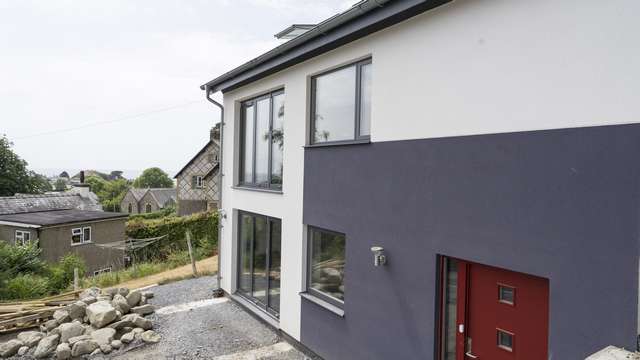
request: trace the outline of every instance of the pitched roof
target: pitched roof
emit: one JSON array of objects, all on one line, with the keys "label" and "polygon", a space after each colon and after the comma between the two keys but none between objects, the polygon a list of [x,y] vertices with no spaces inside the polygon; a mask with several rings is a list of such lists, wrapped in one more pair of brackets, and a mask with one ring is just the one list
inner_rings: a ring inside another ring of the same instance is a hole
[{"label": "pitched roof", "polygon": [[6,222],[42,226],[47,226],[73,223],[122,218],[127,218],[129,214],[98,211],[92,211],[71,209],[65,210],[57,210],[33,212],[25,213],[0,215],[0,222]]},{"label": "pitched roof", "polygon": [[396,24],[414,16],[449,2],[453,0],[362,0],[345,11],[327,19],[302,34],[255,58],[231,70],[202,85],[201,90],[208,89],[213,92],[220,91],[226,92],[255,81],[334,49]]},{"label": "pitched roof", "polygon": [[160,206],[164,206],[168,202],[171,200],[176,203],[177,193],[177,188],[149,188],[148,191]]},{"label": "pitched roof", "polygon": [[140,201],[145,194],[147,193],[148,189],[140,188],[130,188],[129,190],[132,194],[136,201]]},{"label": "pitched roof", "polygon": [[69,209],[74,209],[98,211],[102,210],[101,206],[90,198],[84,197],[79,194],[73,194],[62,193],[58,194],[30,195],[23,194],[19,194],[15,196],[4,197],[0,197],[0,215],[5,214],[27,213],[30,212]]},{"label": "pitched roof", "polygon": [[204,175],[203,179],[208,179],[208,178],[216,173],[219,167],[219,163],[216,163],[213,168],[212,168]]},{"label": "pitched roof", "polygon": [[212,144],[213,144],[218,147],[219,147],[219,142],[216,140],[210,140],[194,157],[190,160],[185,165],[174,177],[174,179],[181,175],[183,171],[185,171],[189,165],[191,165],[201,154],[205,152],[208,147]]}]

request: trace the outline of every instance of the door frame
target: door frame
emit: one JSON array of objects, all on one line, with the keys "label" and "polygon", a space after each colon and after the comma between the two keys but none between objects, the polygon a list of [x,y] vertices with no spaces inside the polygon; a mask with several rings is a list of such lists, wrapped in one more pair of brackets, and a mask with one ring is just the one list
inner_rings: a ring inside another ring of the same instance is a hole
[{"label": "door frame", "polygon": [[278,221],[282,230],[282,220],[278,218],[272,217],[265,215],[242,210],[237,210],[237,223],[238,229],[236,239],[237,250],[236,283],[236,289],[240,289],[242,258],[242,250],[240,247],[242,219],[243,215],[252,217],[252,237],[250,254],[251,256],[250,267],[251,277],[249,294],[253,294],[254,290],[254,262],[255,252],[256,230],[256,218],[260,217],[265,219],[266,225],[266,245],[265,274],[266,278],[265,301],[264,303],[251,295],[245,294],[241,291],[235,291],[235,294],[240,296],[268,314],[278,319],[280,314],[271,307],[270,293],[271,287],[271,277],[270,279],[272,261],[271,257],[272,237],[271,225],[272,221]]}]

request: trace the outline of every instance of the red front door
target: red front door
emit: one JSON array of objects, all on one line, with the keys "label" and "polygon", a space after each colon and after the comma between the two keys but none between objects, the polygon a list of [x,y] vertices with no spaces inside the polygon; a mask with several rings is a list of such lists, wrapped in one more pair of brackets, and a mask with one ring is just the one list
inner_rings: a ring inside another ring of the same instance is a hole
[{"label": "red front door", "polygon": [[546,360],[548,356],[548,336],[549,284],[547,279],[464,261],[450,259],[457,262],[457,296],[456,360]]}]

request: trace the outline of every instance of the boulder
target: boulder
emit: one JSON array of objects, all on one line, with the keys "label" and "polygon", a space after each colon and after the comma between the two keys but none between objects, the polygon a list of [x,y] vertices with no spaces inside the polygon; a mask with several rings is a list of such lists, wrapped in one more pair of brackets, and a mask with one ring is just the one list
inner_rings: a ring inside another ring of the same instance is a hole
[{"label": "boulder", "polygon": [[150,314],[154,312],[154,306],[149,304],[147,304],[145,305],[139,306],[131,308],[131,312],[134,313],[141,315],[146,315]]},{"label": "boulder", "polygon": [[17,339],[21,341],[24,345],[30,348],[34,346],[46,335],[41,332],[35,331],[28,331],[18,334]]},{"label": "boulder", "polygon": [[141,297],[140,301],[138,305],[140,306],[142,305],[146,305],[147,303],[147,298],[145,296],[141,296]]},{"label": "boulder", "polygon": [[56,359],[59,360],[63,360],[70,359],[72,353],[70,345],[66,343],[62,343],[57,346],[56,351]]},{"label": "boulder", "polygon": [[120,340],[113,340],[110,344],[113,349],[120,349],[123,345],[122,341]]},{"label": "boulder", "polygon": [[145,330],[148,330],[152,328],[152,323],[150,320],[143,317],[138,314],[130,314],[123,316],[123,317],[121,321],[128,321],[132,323],[135,327],[141,328]]},{"label": "boulder", "polygon": [[122,335],[122,337],[120,339],[121,342],[125,344],[127,344],[133,342],[135,338],[135,333],[132,331]]},{"label": "boulder", "polygon": [[75,343],[72,348],[72,354],[71,352],[72,357],[75,357],[87,354],[90,354],[95,350],[99,348],[99,346],[95,341],[91,340],[84,340]]},{"label": "boulder", "polygon": [[116,294],[122,295],[122,296],[126,297],[129,293],[130,292],[128,288],[122,287],[118,287],[120,288],[117,288]]},{"label": "boulder", "polygon": [[116,311],[109,301],[99,301],[92,304],[87,307],[86,311],[89,318],[89,322],[96,328],[101,328],[107,325],[117,318]]},{"label": "boulder", "polygon": [[21,346],[17,353],[18,356],[25,356],[29,350],[30,348],[27,346]]},{"label": "boulder", "polygon": [[37,359],[49,357],[56,349],[58,345],[60,336],[56,334],[55,335],[51,335],[43,338],[38,344],[33,355]]},{"label": "boulder", "polygon": [[78,301],[66,307],[66,310],[72,320],[77,320],[75,319],[81,320],[84,318],[86,310],[87,304],[82,301]]},{"label": "boulder", "polygon": [[134,333],[134,337],[137,341],[138,338],[139,340],[141,336],[145,331],[145,330],[141,328],[134,328],[132,331],[133,335]]},{"label": "boulder", "polygon": [[92,296],[87,296],[89,297],[81,298],[80,301],[81,301],[88,305],[89,305],[96,302],[97,301],[96,297]]},{"label": "boulder", "polygon": [[95,349],[92,353],[88,356],[91,358],[95,357],[102,354],[102,352],[100,348]]},{"label": "boulder", "polygon": [[158,343],[161,339],[159,334],[152,330],[147,330],[140,335],[140,338],[146,343]]},{"label": "boulder", "polygon": [[47,332],[52,330],[56,328],[59,324],[58,325],[57,321],[52,319],[45,322],[41,327],[42,330]]},{"label": "boulder", "polygon": [[154,297],[154,293],[151,291],[142,291],[142,297],[143,295],[146,299],[150,299]]},{"label": "boulder", "polygon": [[100,345],[100,349],[102,353],[107,354],[109,354],[112,350],[112,346],[111,348],[110,344],[102,344],[104,345]]},{"label": "boulder", "polygon": [[100,288],[96,287],[90,287],[92,288],[85,289],[79,296],[80,300],[81,299],[88,297],[94,297],[94,298],[101,294],[102,290]]},{"label": "boulder", "polygon": [[133,327],[134,325],[132,321],[122,319],[109,325],[107,326],[110,328],[117,330],[121,329],[125,327]]},{"label": "boulder", "polygon": [[134,307],[138,305],[140,301],[142,295],[140,291],[136,290],[132,290],[126,297],[126,299],[130,307]]},{"label": "boulder", "polygon": [[4,358],[13,356],[14,355],[18,352],[20,348],[24,346],[24,345],[21,341],[16,339],[12,339],[7,342],[0,344],[0,357]]},{"label": "boulder", "polygon": [[65,323],[59,326],[58,328],[60,335],[60,342],[68,342],[70,338],[76,337],[84,334],[85,329],[81,323],[76,321],[69,323]]},{"label": "boulder", "polygon": [[85,334],[83,335],[77,336],[69,339],[68,342],[70,346],[72,346],[79,341],[90,340],[93,338],[89,335]]},{"label": "boulder", "polygon": [[101,295],[96,297],[96,300],[97,302],[102,301],[111,301],[112,299],[112,297],[108,295],[104,294],[106,295]]},{"label": "boulder", "polygon": [[90,335],[93,331],[97,330],[90,325],[88,324],[83,324],[84,329],[84,333],[82,334]]},{"label": "boulder", "polygon": [[66,310],[56,310],[53,314],[53,319],[59,324],[65,323],[71,321],[71,318],[69,314]]},{"label": "boulder", "polygon": [[95,331],[91,334],[91,338],[98,343],[98,345],[110,344],[112,340],[113,340],[116,333],[116,329],[108,328],[109,327],[101,329]]},{"label": "boulder", "polygon": [[120,294],[116,294],[113,298],[112,302],[112,306],[118,311],[122,314],[126,314],[129,313],[131,307],[129,305],[127,300],[124,296]]}]

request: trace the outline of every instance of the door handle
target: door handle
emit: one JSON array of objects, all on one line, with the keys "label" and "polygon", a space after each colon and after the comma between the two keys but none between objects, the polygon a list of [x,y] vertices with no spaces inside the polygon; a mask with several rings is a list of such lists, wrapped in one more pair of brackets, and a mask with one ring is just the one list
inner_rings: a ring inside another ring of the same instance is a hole
[{"label": "door handle", "polygon": [[469,352],[466,352],[465,355],[466,356],[472,359],[478,359],[479,357]]}]

